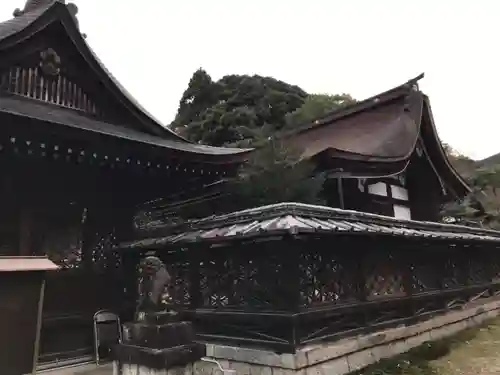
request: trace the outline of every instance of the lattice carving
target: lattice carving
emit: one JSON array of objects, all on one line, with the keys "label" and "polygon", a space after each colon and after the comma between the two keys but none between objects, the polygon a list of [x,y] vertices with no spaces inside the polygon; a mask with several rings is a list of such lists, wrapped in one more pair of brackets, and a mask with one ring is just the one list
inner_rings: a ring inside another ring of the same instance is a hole
[{"label": "lattice carving", "polygon": [[200,288],[203,305],[209,307],[219,307],[238,306],[250,308],[265,306],[269,308],[277,306],[281,307],[287,305],[289,293],[289,287],[286,282],[287,275],[284,269],[282,259],[272,254],[265,254],[251,256],[242,252],[238,252],[238,257],[228,255],[225,257],[222,251],[216,256],[212,256],[208,259],[203,260],[200,264]]},{"label": "lattice carving", "polygon": [[478,253],[475,257],[467,259],[467,263],[468,273],[467,272],[468,280],[469,285],[480,285],[488,283],[491,281],[491,276],[489,273],[489,267],[487,267],[487,259],[482,255],[484,254]]},{"label": "lattice carving", "polygon": [[441,272],[439,268],[439,262],[437,262],[435,257],[429,252],[425,250],[423,250],[418,253],[412,254],[411,265],[412,287],[414,293],[419,293],[432,291],[440,289],[440,282]]},{"label": "lattice carving", "polygon": [[496,256],[491,256],[491,253],[488,258],[488,262],[490,269],[490,281],[493,282],[499,282],[500,280],[500,259]]},{"label": "lattice carving", "polygon": [[304,306],[313,306],[322,303],[338,302],[347,299],[349,291],[355,290],[352,285],[347,285],[350,280],[344,269],[344,266],[338,258],[336,258],[334,253],[325,251],[317,252],[302,252],[299,265],[301,304]]},{"label": "lattice carving", "polygon": [[202,295],[203,306],[218,307],[222,307],[230,305],[239,305],[236,292],[234,288],[231,288],[230,273],[230,261],[219,259],[214,260],[206,260],[200,263],[201,280],[200,284]]},{"label": "lattice carving", "polygon": [[102,116],[102,112],[89,95],[76,83],[65,76],[61,64],[61,59],[57,53],[52,49],[48,49],[41,52],[38,64],[31,66],[14,66],[2,73],[0,79],[2,89],[10,93],[81,111],[94,115]]},{"label": "lattice carving", "polygon": [[171,277],[171,281],[167,288],[167,294],[165,297],[165,302],[170,305],[185,306],[189,305],[191,299],[190,290],[190,286],[191,284],[189,268],[190,264],[185,258],[179,257],[162,257],[159,251],[159,256],[164,262]]},{"label": "lattice carving", "polygon": [[116,269],[120,268],[121,264],[121,256],[118,251],[114,250],[114,247],[117,243],[114,227],[108,231],[102,231],[96,234],[96,240],[95,245],[92,249],[92,264],[94,269],[100,271],[104,271],[110,269]]},{"label": "lattice carving", "polygon": [[451,256],[445,259],[444,261],[442,273],[442,287],[446,289],[450,289],[460,287],[460,267],[457,259],[450,254]]},{"label": "lattice carving", "polygon": [[41,244],[41,253],[46,255],[54,262],[62,268],[69,269],[80,268],[82,265],[82,220],[83,212],[76,205],[73,210],[70,205],[67,210],[53,213],[50,217],[44,217],[43,234]]},{"label": "lattice carving", "polygon": [[366,262],[366,289],[368,298],[373,298],[397,296],[405,294],[405,290],[403,282],[403,274],[404,270],[396,260],[393,254],[386,252],[381,252],[376,256],[368,258]]}]

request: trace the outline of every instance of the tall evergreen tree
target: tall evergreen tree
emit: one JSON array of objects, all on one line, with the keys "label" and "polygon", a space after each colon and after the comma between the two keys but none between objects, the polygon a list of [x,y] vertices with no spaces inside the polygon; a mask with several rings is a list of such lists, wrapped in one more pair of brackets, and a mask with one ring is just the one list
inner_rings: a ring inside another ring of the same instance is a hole
[{"label": "tall evergreen tree", "polygon": [[287,147],[280,141],[270,140],[265,143],[255,152],[247,163],[241,167],[238,177],[233,183],[233,195],[239,207],[246,208],[282,202],[296,202],[312,204],[324,204],[322,194],[325,177],[323,173],[318,173],[313,162],[301,159],[301,151],[297,149],[291,149]]},{"label": "tall evergreen tree", "polygon": [[180,101],[177,115],[172,125],[172,127],[181,133],[185,132],[186,126],[192,122],[197,121],[201,114],[209,107],[215,103],[216,99],[216,86],[206,71],[200,68],[195,72],[191,78],[187,88],[184,93]]},{"label": "tall evergreen tree", "polygon": [[271,135],[283,128],[286,124],[285,115],[300,107],[308,94],[298,87],[269,77],[241,75],[227,75],[215,83],[206,72],[200,69],[194,73],[187,88],[180,101],[178,113],[171,127],[192,141],[216,146],[229,145],[245,146],[251,143],[255,139]]}]

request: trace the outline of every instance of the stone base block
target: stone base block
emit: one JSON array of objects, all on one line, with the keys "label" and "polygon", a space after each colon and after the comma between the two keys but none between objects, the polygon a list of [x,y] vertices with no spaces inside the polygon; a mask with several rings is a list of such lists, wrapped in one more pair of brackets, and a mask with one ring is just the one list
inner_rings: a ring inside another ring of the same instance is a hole
[{"label": "stone base block", "polygon": [[152,369],[148,367],[144,366],[134,365],[124,365],[119,367],[115,361],[113,369],[113,375],[193,375],[193,365],[191,365],[176,367],[166,370],[156,369]]},{"label": "stone base block", "polygon": [[[294,354],[278,354],[268,351],[211,344],[207,344],[207,356],[218,361],[223,368],[233,370],[235,375],[344,375],[364,368],[385,358],[389,358],[405,352],[426,342],[441,339],[455,334],[461,330],[475,326],[500,314],[500,300],[491,300],[481,305],[471,306],[429,319],[423,322],[409,326],[402,326],[365,335],[361,335],[329,343],[307,346],[299,350]],[[193,366],[193,375],[224,375],[215,363],[197,361]]]},{"label": "stone base block", "polygon": [[124,344],[154,348],[167,348],[185,345],[193,342],[195,338],[195,333],[191,322],[178,322],[154,325],[154,324],[138,322],[131,322],[133,323],[128,323],[123,326],[124,335],[123,340]]},{"label": "stone base block", "polygon": [[126,370],[130,368],[146,368],[160,370],[172,369],[178,367],[185,368],[187,365],[195,362],[206,355],[206,345],[197,343],[190,344],[166,349],[158,349],[142,347],[124,344],[118,344],[114,349],[113,357],[115,366],[119,370]]}]

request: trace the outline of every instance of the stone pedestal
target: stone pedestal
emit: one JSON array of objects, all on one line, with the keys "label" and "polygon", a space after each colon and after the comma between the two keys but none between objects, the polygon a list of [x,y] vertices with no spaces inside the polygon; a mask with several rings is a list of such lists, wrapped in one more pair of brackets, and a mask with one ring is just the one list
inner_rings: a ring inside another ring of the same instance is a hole
[{"label": "stone pedestal", "polygon": [[170,374],[192,374],[192,364],[207,354],[205,345],[194,342],[195,335],[191,322],[179,321],[177,317],[170,313],[150,313],[145,315],[141,321],[125,324],[124,329],[123,342],[115,347],[113,353],[114,375],[148,375],[159,374],[163,375]]}]

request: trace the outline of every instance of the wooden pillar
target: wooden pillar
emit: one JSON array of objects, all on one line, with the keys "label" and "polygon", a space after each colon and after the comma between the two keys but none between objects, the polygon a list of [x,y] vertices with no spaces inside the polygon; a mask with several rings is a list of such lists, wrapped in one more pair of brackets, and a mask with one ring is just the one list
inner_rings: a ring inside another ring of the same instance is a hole
[{"label": "wooden pillar", "polygon": [[190,309],[195,309],[201,307],[202,303],[201,286],[200,264],[202,257],[203,252],[208,253],[209,248],[206,246],[198,244],[194,244],[188,251],[189,277],[189,283]]},{"label": "wooden pillar", "polygon": [[414,257],[417,255],[421,256],[422,252],[420,251],[423,245],[413,241],[412,239],[405,239],[400,244],[402,248],[400,258],[401,261],[399,262],[402,268],[403,278],[403,284],[406,295],[412,297],[415,291],[413,283],[414,279],[415,261]]},{"label": "wooden pillar", "polygon": [[279,251],[283,264],[284,276],[286,277],[287,293],[287,306],[285,307],[291,314],[286,317],[288,321],[286,326],[289,328],[288,338],[289,344],[291,348],[295,348],[300,344],[301,338],[300,334],[301,326],[300,318],[297,313],[301,310],[303,302],[301,296],[304,287],[301,283],[305,275],[301,275],[300,263],[303,261],[301,258],[301,251],[317,251],[318,244],[309,244],[310,239],[298,239],[291,236],[287,236],[277,244],[268,243],[268,246],[271,245],[269,251]]},{"label": "wooden pillar", "polygon": [[92,257],[93,256],[92,251],[93,247],[95,244],[97,225],[96,226],[97,209],[97,205],[89,205],[87,204],[85,208],[85,217],[82,224],[82,261],[83,267],[87,269],[91,268],[93,260]]},{"label": "wooden pillar", "polygon": [[337,177],[337,184],[339,200],[339,207],[342,209],[346,208],[345,207],[344,195],[343,186],[343,182],[342,177]]},{"label": "wooden pillar", "polygon": [[34,250],[32,247],[32,242],[34,226],[33,213],[33,208],[21,201],[21,205],[19,219],[19,255],[24,256],[29,256],[34,255]]},{"label": "wooden pillar", "polygon": [[[459,242],[455,249],[457,253],[458,260],[459,274],[459,282],[461,287],[467,286],[471,284],[470,277],[470,265],[469,258],[471,254],[469,246],[465,246]],[[475,255],[478,256],[478,254]]]},{"label": "wooden pillar", "polygon": [[16,196],[14,194],[15,188],[13,185],[14,180],[8,167],[2,171],[2,175],[0,179],[0,205],[1,209],[0,216],[0,236],[2,236],[0,243],[1,248],[0,251],[0,255],[8,256],[19,255],[19,226],[17,202]]},{"label": "wooden pillar", "polygon": [[289,287],[288,292],[289,294],[287,299],[288,303],[287,310],[294,312],[299,312],[301,305],[301,290],[303,286],[300,283],[301,278],[300,271],[301,252],[303,248],[310,248],[304,242],[305,240],[294,239],[292,236],[286,236],[280,245],[272,248],[273,251],[279,251],[283,260],[283,267],[284,267],[287,280],[287,284]]},{"label": "wooden pillar", "polygon": [[349,267],[352,271],[353,284],[355,288],[355,295],[359,301],[366,301],[368,298],[368,292],[366,283],[369,272],[369,268],[367,256],[370,251],[377,251],[377,249],[369,249],[368,247],[373,245],[376,241],[371,241],[363,236],[364,237],[348,237],[344,238],[344,241],[348,241],[352,244],[346,244],[346,248],[353,249],[350,251],[349,262]]}]

